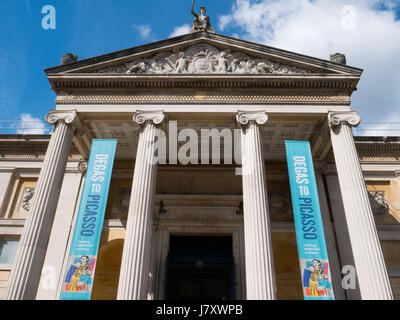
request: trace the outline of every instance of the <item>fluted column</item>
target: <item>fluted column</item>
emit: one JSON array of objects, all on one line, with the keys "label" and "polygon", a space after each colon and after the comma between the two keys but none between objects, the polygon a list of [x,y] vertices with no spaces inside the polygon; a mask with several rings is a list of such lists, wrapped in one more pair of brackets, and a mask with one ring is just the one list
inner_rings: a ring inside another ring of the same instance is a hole
[{"label": "fluted column", "polygon": [[74,132],[73,125],[78,125],[77,115],[76,111],[58,111],[54,110],[47,115],[46,120],[49,124],[54,124],[55,127],[51,137],[32,201],[32,206],[25,224],[24,231],[21,237],[8,283],[5,298],[10,300],[19,299],[26,299],[31,300],[35,299],[41,275],[42,268],[53,222],[65,169]]},{"label": "fluted column", "polygon": [[328,253],[329,263],[331,271],[330,271],[332,279],[334,295],[336,300],[346,300],[346,296],[342,287],[342,277],[340,263],[336,245],[335,240],[330,214],[322,173],[323,165],[319,163],[320,164],[316,164],[316,172],[315,170],[317,186],[319,196],[321,213],[322,220],[325,233],[325,239]]},{"label": "fluted column", "polygon": [[155,149],[156,125],[160,124],[164,121],[165,115],[161,112],[150,112],[138,111],[135,115],[133,120],[141,125],[132,187],[125,238],[120,274],[118,292],[118,300],[146,300],[148,287],[150,264],[150,248],[152,236],[152,222],[157,166],[154,155]]},{"label": "fluted column", "polygon": [[242,165],[243,196],[244,212],[245,254],[247,300],[272,300],[276,299],[276,289],[271,232],[268,203],[263,153],[259,126],[265,124],[268,119],[266,112],[239,112],[237,116],[237,122],[241,125]]},{"label": "fluted column", "polygon": [[338,175],[349,233],[362,300],[392,300],[393,296],[382,251],[366,188],[364,179],[352,133],[352,126],[357,126],[360,122],[360,117],[354,112],[349,112],[343,113],[333,112],[328,115],[328,122],[331,129],[331,135],[332,143]]}]

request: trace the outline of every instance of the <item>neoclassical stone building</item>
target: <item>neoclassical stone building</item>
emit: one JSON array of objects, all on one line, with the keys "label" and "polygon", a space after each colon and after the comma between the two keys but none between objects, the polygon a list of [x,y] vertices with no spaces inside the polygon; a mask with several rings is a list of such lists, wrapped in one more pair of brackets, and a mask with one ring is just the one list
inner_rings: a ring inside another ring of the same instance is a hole
[{"label": "neoclassical stone building", "polygon": [[[92,139],[117,139],[117,148],[93,285],[92,299],[299,299],[303,298],[284,140],[310,141],[330,264],[335,299],[391,299],[400,297],[400,140],[396,138],[368,137],[353,137],[352,128],[361,122],[357,112],[362,106],[351,107],[351,98],[363,71],[347,65],[343,55],[335,54],[327,61],[203,31],[193,33],[80,61],[71,55],[63,56],[63,64],[46,70],[48,79],[57,96],[55,109],[50,111],[46,120],[55,127],[51,135],[0,135],[0,297],[6,299],[59,299],[67,269],[67,260],[86,172]],[[155,137],[158,129],[163,131],[167,142],[165,161],[147,161],[156,157]],[[358,275],[354,286],[342,288],[342,270],[351,276],[352,266]],[[195,158],[184,145],[196,138],[196,144],[209,143]],[[215,128],[222,134],[217,157],[208,133]],[[230,146],[227,141],[235,136],[240,138]]]}]

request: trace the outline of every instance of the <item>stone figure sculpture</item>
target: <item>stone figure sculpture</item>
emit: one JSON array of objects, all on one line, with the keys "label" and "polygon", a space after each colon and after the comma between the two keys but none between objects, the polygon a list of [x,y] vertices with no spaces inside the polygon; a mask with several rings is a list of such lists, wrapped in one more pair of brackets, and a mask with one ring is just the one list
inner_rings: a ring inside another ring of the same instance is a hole
[{"label": "stone figure sculpture", "polygon": [[192,27],[191,32],[204,31],[215,33],[214,29],[211,26],[209,17],[205,15],[206,11],[206,7],[200,7],[200,14],[197,14],[194,10],[195,0],[193,0],[191,12],[193,14],[195,18]]}]

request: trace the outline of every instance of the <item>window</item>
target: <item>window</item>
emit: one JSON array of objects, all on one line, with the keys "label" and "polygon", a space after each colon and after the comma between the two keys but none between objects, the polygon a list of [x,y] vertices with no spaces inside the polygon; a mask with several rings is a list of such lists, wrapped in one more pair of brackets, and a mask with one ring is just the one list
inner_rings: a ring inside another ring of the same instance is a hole
[{"label": "window", "polygon": [[19,241],[18,239],[4,239],[4,238],[0,240],[0,264],[11,265],[13,264],[14,258],[18,247]]}]

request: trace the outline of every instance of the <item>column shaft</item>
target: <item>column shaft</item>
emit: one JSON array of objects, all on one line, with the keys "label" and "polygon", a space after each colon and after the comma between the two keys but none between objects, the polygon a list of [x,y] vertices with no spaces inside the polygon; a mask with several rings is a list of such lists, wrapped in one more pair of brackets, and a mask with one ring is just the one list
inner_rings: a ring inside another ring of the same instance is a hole
[{"label": "column shaft", "polygon": [[[242,129],[241,140],[242,138],[242,168],[244,216],[245,250],[246,278],[247,300],[272,300],[276,299],[276,288],[273,256],[272,241],[265,174],[264,162],[260,132],[258,125],[261,122],[247,119],[245,122],[238,120],[243,124],[247,124]],[[265,120],[264,124],[268,119],[264,112]],[[239,114],[238,118],[244,115]],[[244,117],[248,117],[245,113]]]},{"label": "column shaft", "polygon": [[75,173],[65,173],[61,189],[58,203],[47,248],[43,266],[41,279],[39,285],[36,296],[36,300],[58,300],[57,292],[59,280],[63,275],[62,272],[65,255],[68,254],[67,250],[73,217],[79,197],[79,192],[81,187],[83,172],[77,172]]},{"label": "column shaft", "polygon": [[152,118],[145,114],[140,114],[134,117],[139,120],[135,120],[142,125],[140,133],[131,194],[123,253],[119,282],[118,295],[118,300],[147,300],[150,265],[150,249],[152,237],[152,223],[154,204],[155,185],[157,170],[157,165],[154,160],[156,130],[157,130]]},{"label": "column shaft", "polygon": [[[331,206],[337,244],[342,268],[345,266],[355,266],[353,252],[349,235],[347,222],[346,220],[340,187],[337,175],[330,174],[326,176],[327,188],[329,194],[329,198]],[[361,300],[361,296],[357,278],[353,281],[354,287],[345,289],[347,300]]]},{"label": "column shaft", "polygon": [[358,117],[352,113],[344,114],[336,114],[334,113],[329,115],[332,143],[343,201],[348,229],[354,257],[362,299],[381,300],[393,299],[393,297],[385,263],[368,196],[356,148],[354,142],[350,125],[358,125],[359,121]]},{"label": "column shaft", "polygon": [[69,151],[72,142],[73,132],[73,128],[63,120],[59,120],[56,125],[50,140],[45,158],[37,184],[32,202],[32,207],[26,221],[24,231],[21,237],[19,247],[16,254],[12,271],[9,280],[5,296],[5,299],[35,299],[36,293],[40,279],[44,259],[54,217]]},{"label": "column shaft", "polygon": [[332,278],[334,295],[336,300],[346,300],[345,294],[341,284],[342,277],[341,276],[341,269],[335,241],[329,209],[322,173],[318,170],[315,171],[316,175],[317,185],[320,202],[321,213],[325,234],[325,238],[327,247],[329,262],[331,270],[331,274]]}]

